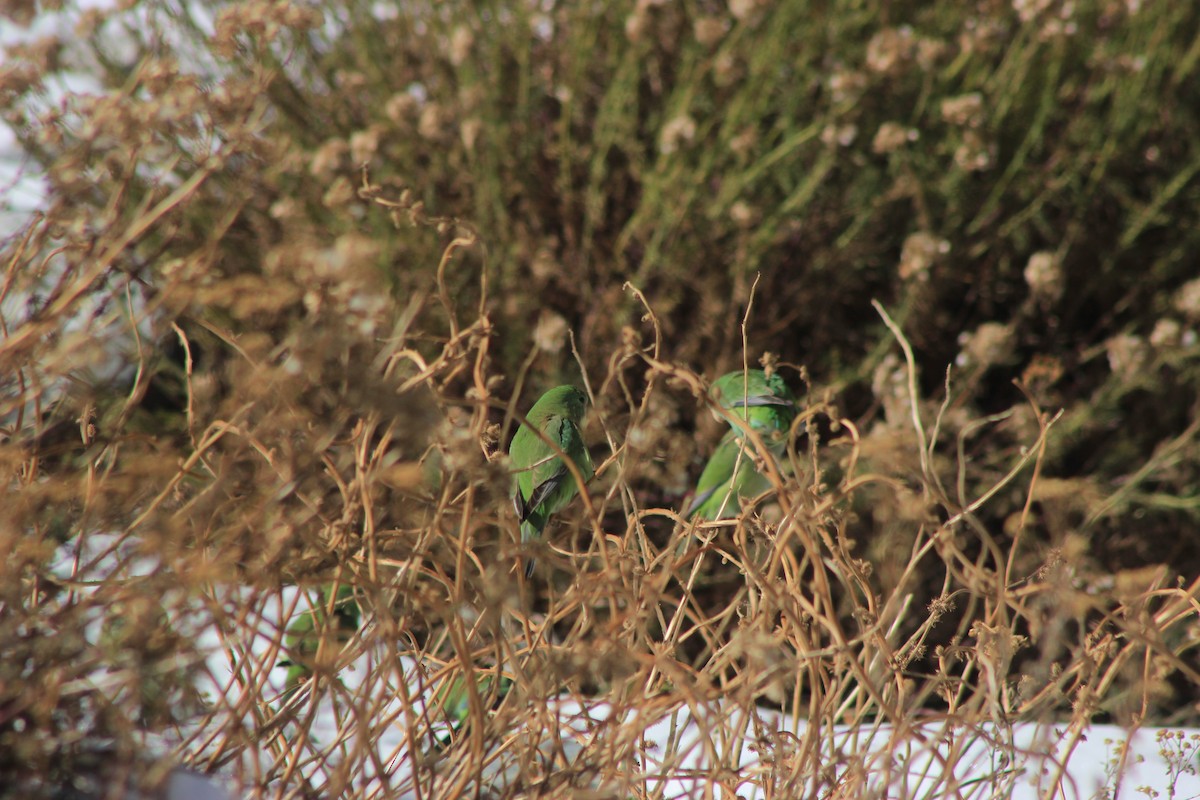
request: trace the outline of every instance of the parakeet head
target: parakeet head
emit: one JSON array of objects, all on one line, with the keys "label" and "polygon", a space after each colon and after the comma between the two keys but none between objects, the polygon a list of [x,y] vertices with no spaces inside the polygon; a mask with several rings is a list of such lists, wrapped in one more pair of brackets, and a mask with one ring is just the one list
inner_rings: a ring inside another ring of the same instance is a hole
[{"label": "parakeet head", "polygon": [[581,421],[584,414],[587,402],[587,395],[577,387],[569,385],[562,385],[549,390],[536,402],[526,415],[531,422],[537,424],[546,418],[552,416],[562,416],[577,424]]},{"label": "parakeet head", "polygon": [[724,408],[730,410],[742,408],[772,405],[794,407],[795,401],[794,397],[781,375],[774,373],[768,377],[763,370],[750,370],[746,372],[738,371],[728,373],[715,380],[710,390],[711,397]]}]

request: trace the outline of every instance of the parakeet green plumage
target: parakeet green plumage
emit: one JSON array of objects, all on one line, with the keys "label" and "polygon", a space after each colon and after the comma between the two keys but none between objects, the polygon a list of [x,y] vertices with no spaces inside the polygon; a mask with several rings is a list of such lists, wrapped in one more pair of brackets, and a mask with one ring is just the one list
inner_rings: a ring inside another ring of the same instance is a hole
[{"label": "parakeet green plumage", "polygon": [[[453,680],[442,684],[435,696],[435,705],[456,730],[466,722],[469,716],[469,708],[468,683],[465,675],[460,675]],[[482,700],[487,701],[491,699],[491,690],[496,677],[489,673],[476,673],[475,680],[476,691]],[[497,702],[505,696],[513,684],[511,678],[501,677],[497,687],[495,699]]]},{"label": "parakeet green plumage", "polygon": [[[450,731],[442,734],[435,739],[434,746],[437,750],[444,750],[452,743],[454,735],[464,728],[470,719],[470,701],[468,691],[468,681],[466,675],[461,674],[452,680],[444,682],[435,693],[431,706],[435,719],[446,722],[450,727]],[[512,679],[502,676],[497,684],[495,674],[476,672],[474,676],[475,690],[485,707],[485,711],[496,707],[514,685]]]},{"label": "parakeet green plumage", "polygon": [[[735,416],[741,418],[771,446],[785,438],[797,413],[795,398],[780,374],[775,372],[769,376],[762,370],[746,370],[727,373],[715,381],[710,388],[710,394],[720,406]],[[744,432],[731,424],[739,438]]]},{"label": "parakeet green plumage", "polygon": [[771,481],[757,470],[753,445],[733,431],[727,431],[707,463],[699,479],[694,495],[685,515],[688,519],[697,518],[707,520],[727,519],[735,517],[740,513],[742,500],[757,496],[771,487]]},{"label": "parakeet green plumage", "polygon": [[[539,538],[550,516],[568,504],[581,489],[560,454],[564,454],[572,460],[586,482],[594,473],[594,467],[580,430],[580,426],[587,400],[585,394],[576,387],[565,385],[547,391],[526,414],[528,425],[522,424],[512,439],[509,452],[515,473],[514,506],[521,524],[522,543]],[[527,426],[532,426],[543,433],[556,447],[551,447]],[[526,577],[532,576],[534,560],[529,558],[526,565]]]},{"label": "parakeet green plumage", "polygon": [[277,662],[277,666],[287,668],[284,697],[286,701],[317,666],[314,662],[323,638],[325,642],[326,655],[331,659],[336,656],[341,645],[348,641],[359,627],[361,612],[354,598],[353,587],[343,584],[338,588],[332,618],[326,623],[325,619],[330,593],[333,587],[331,583],[321,589],[321,606],[300,614],[288,628],[285,637],[286,656]]}]

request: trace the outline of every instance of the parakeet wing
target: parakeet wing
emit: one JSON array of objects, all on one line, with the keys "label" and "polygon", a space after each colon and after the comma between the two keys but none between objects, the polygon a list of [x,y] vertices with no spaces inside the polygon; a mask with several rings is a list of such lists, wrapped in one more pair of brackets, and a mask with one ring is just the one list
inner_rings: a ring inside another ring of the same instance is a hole
[{"label": "parakeet wing", "polygon": [[[689,518],[696,515],[711,500],[715,501],[725,496],[731,487],[734,475],[734,468],[737,463],[738,454],[741,448],[734,432],[730,431],[726,433],[709,459],[699,478],[695,495],[685,514]],[[730,507],[737,509],[737,500],[734,498],[730,498]],[[744,454],[742,459],[748,461],[750,455]],[[707,518],[715,509],[703,515]]]},{"label": "parakeet wing", "polygon": [[698,516],[709,520],[731,518],[740,512],[743,499],[754,497],[772,487],[770,480],[759,472],[753,448],[732,430],[726,433],[706,465],[698,481],[694,498],[689,504],[684,516],[690,519]]},{"label": "parakeet wing", "polygon": [[699,491],[695,494],[684,515],[685,519],[693,516],[701,506],[702,506],[711,498],[718,488],[723,487],[728,488],[728,483],[725,483],[712,486],[704,490]]},{"label": "parakeet wing", "polygon": [[549,477],[535,486],[529,498],[525,501],[523,513],[519,512],[521,521],[525,521],[534,510],[538,508],[562,483],[564,479],[568,474],[568,468],[559,461],[560,466],[558,470]]}]

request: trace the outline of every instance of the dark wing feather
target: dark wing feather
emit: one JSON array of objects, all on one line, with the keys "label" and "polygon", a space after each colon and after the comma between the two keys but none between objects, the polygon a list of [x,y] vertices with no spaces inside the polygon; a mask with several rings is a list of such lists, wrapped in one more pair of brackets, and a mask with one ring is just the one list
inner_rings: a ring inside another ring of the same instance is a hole
[{"label": "dark wing feather", "polygon": [[730,408],[747,407],[756,407],[773,405],[780,406],[790,406],[794,405],[791,401],[781,398],[773,396],[757,396],[747,399],[740,399],[731,404]]},{"label": "dark wing feather", "polygon": [[518,510],[521,521],[525,521],[528,517],[562,482],[568,471],[564,464],[544,481],[536,486],[533,490],[530,497],[525,502],[524,515],[519,508]]},{"label": "dark wing feather", "polygon": [[696,494],[692,499],[684,515],[684,519],[690,519],[707,500],[712,497],[715,492],[722,484],[717,484]]}]

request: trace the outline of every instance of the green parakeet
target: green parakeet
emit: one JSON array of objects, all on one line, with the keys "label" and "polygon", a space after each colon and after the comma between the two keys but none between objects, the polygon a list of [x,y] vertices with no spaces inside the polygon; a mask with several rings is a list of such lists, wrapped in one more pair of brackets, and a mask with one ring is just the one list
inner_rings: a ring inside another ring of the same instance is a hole
[{"label": "green parakeet", "polygon": [[[434,704],[456,731],[469,719],[469,706],[468,685],[466,675],[460,675],[453,680],[443,683],[435,695]],[[475,680],[476,691],[482,700],[487,701],[492,700],[491,693],[495,675],[488,673],[476,673]],[[501,677],[496,689],[495,701],[498,703],[507,693],[513,685],[511,678]]]},{"label": "green parakeet", "polygon": [[[767,477],[759,472],[756,463],[756,452],[741,428],[731,424],[731,430],[727,432],[710,458],[700,477],[695,494],[685,516],[710,520],[731,518],[740,513],[742,498],[751,498],[769,489],[771,484]],[[780,375],[775,373],[768,377],[762,370],[729,372],[713,382],[710,392],[713,399],[724,409],[747,422],[763,441],[772,456],[778,460],[787,445],[787,436],[797,412],[794,396]]]},{"label": "green parakeet", "polygon": [[[521,538],[523,543],[539,538],[550,516],[568,504],[581,489],[562,459],[560,452],[573,461],[586,482],[594,473],[594,466],[581,434],[580,426],[587,400],[585,394],[576,387],[565,385],[547,391],[526,414],[527,424],[542,432],[556,447],[549,445],[525,424],[521,425],[511,441],[509,453],[515,471],[514,506],[521,524]],[[535,561],[531,558],[527,561],[525,572],[527,578],[532,576]]]},{"label": "green parakeet", "polygon": [[[709,393],[720,406],[743,420],[771,446],[785,438],[797,413],[795,398],[780,374],[774,373],[768,377],[763,370],[729,372],[713,382]],[[740,428],[732,426],[739,437],[744,435]]]},{"label": "green parakeet", "polygon": [[707,463],[698,481],[694,496],[684,517],[708,520],[727,519],[735,517],[741,512],[741,499],[754,497],[772,487],[770,480],[758,471],[755,461],[755,452],[752,444],[737,435],[732,429],[725,434]]},{"label": "green parakeet", "polygon": [[359,627],[361,614],[351,586],[343,584],[338,589],[331,620],[325,621],[332,584],[321,587],[321,605],[298,616],[287,629],[285,640],[286,655],[276,665],[287,668],[284,699],[289,698],[317,666],[315,660],[323,638],[325,642],[324,656],[332,662],[343,644],[348,641]]}]

